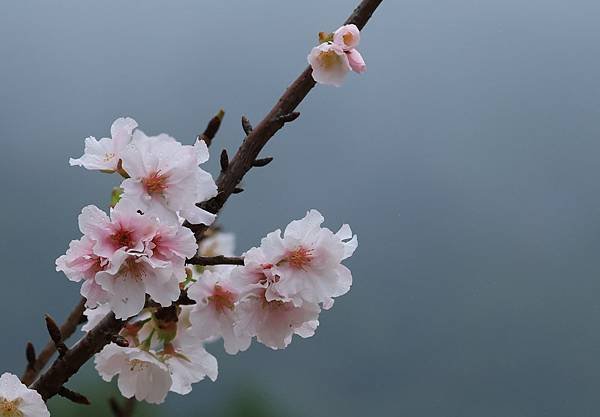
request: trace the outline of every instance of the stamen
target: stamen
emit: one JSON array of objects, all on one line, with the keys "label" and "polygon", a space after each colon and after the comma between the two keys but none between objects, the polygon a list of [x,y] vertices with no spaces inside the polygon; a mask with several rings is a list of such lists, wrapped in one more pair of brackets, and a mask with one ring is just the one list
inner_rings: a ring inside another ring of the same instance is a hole
[{"label": "stamen", "polygon": [[160,194],[164,192],[167,187],[167,182],[168,176],[165,174],[161,174],[160,170],[152,173],[146,178],[142,179],[142,183],[144,186],[148,194]]},{"label": "stamen", "polygon": [[233,310],[235,297],[233,293],[224,289],[224,288],[217,284],[216,284],[213,291],[213,295],[208,297],[208,301],[213,304],[214,308],[219,312],[222,312],[226,309]]},{"label": "stamen", "polygon": [[312,258],[312,249],[308,249],[301,246],[288,252],[285,259],[289,264],[293,268],[298,269],[302,269],[307,266],[311,262]]},{"label": "stamen", "polygon": [[22,403],[22,399],[18,398],[10,401],[0,396],[0,417],[22,417],[25,415],[19,409],[19,407]]}]

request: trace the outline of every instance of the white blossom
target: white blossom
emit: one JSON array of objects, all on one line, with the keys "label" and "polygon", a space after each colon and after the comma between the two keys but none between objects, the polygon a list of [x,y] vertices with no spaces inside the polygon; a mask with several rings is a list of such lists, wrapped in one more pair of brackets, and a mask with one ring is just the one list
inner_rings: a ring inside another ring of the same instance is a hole
[{"label": "white blossom", "polygon": [[111,134],[112,138],[104,138],[97,140],[93,137],[86,138],[84,155],[80,158],[76,159],[71,158],[69,162],[71,166],[82,166],[90,170],[100,170],[109,172],[113,172],[117,170],[119,161],[122,157],[122,153],[131,140],[134,129],[138,126],[136,121],[130,118],[119,118],[111,125]]},{"label": "white blossom", "polygon": [[96,369],[105,382],[109,382],[118,374],[118,387],[122,395],[127,398],[135,397],[139,401],[144,401],[154,404],[163,403],[172,385],[172,379],[168,367],[156,358],[153,354],[138,348],[120,347],[111,342],[95,358]]},{"label": "white blossom", "polygon": [[124,191],[123,198],[133,200],[145,212],[155,214],[164,221],[169,218],[174,222],[179,222],[177,214],[192,223],[210,225],[216,216],[196,206],[196,204],[207,200],[217,194],[217,188],[211,175],[197,166],[209,159],[208,149],[205,142],[198,140],[194,146],[184,146],[171,137],[164,134],[154,137],[149,137],[139,130],[135,130],[132,141],[123,155],[123,167],[130,177],[121,183]]},{"label": "white blossom", "polygon": [[235,354],[248,348],[251,342],[251,337],[234,331],[237,319],[236,304],[239,300],[240,294],[229,279],[229,274],[216,271],[206,271],[201,280],[191,285],[188,290],[188,296],[197,303],[190,312],[191,332],[201,339],[209,339],[215,337],[223,337],[225,351],[230,354]]},{"label": "white blossom", "polygon": [[0,416],[5,417],[49,417],[50,415],[45,403],[40,395],[37,391],[28,388],[21,382],[17,376],[9,373],[5,373],[0,376]]}]

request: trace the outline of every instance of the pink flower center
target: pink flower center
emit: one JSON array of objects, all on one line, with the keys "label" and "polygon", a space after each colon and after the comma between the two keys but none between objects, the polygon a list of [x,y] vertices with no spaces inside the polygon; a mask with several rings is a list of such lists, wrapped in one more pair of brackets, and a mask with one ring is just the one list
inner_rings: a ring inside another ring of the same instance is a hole
[{"label": "pink flower center", "polygon": [[148,194],[159,194],[164,192],[167,187],[167,182],[168,176],[165,174],[161,174],[160,170],[152,173],[146,178],[142,179],[142,183],[145,189]]},{"label": "pink flower center", "polygon": [[115,247],[120,248],[125,247],[129,248],[134,246],[132,232],[122,228],[117,229],[110,237],[111,240],[115,246]]},{"label": "pink flower center", "polygon": [[312,258],[312,250],[301,246],[288,252],[285,259],[289,264],[293,268],[298,269],[302,269],[307,266],[311,262]]},{"label": "pink flower center", "polygon": [[218,312],[222,312],[226,309],[233,310],[235,301],[235,297],[233,293],[224,289],[224,288],[217,284],[214,287],[213,294],[207,298],[208,300]]}]

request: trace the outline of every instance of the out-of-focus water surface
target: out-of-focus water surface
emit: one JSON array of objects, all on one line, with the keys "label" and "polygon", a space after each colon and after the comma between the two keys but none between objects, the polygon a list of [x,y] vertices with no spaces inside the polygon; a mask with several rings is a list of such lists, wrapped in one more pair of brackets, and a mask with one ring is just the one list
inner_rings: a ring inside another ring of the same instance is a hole
[{"label": "out-of-focus water surface", "polygon": [[[315,338],[295,341],[287,350],[274,352],[258,345],[235,357],[225,356],[217,345],[221,375],[216,383],[201,382],[188,397],[171,396],[160,411],[172,417],[222,413],[243,387],[252,387],[252,395],[292,416],[529,417],[596,416],[600,407],[599,385],[600,319],[600,82],[600,2],[589,0],[558,1],[386,0],[364,32],[360,49],[368,63],[368,73],[350,77],[342,88],[317,87],[300,107],[303,116],[275,137],[263,154],[276,156],[270,167],[253,170],[245,182],[246,192],[232,198],[221,218],[227,230],[237,232],[239,252],[257,244],[262,236],[317,207],[332,229],[347,221],[359,235],[360,248],[350,262],[355,281],[352,291],[321,317],[321,326]],[[112,119],[132,115],[147,133],[167,132],[189,144],[220,106],[228,112],[213,152],[225,147],[232,153],[243,137],[238,118],[245,113],[256,123],[304,66],[318,31],[335,29],[353,9],[357,0],[301,1],[74,1],[5,1],[0,7],[0,161],[1,213],[0,370],[20,373],[24,365],[24,344],[30,339],[39,347],[46,339],[42,314],[63,317],[77,299],[78,287],[54,271],[54,260],[78,234],[76,216],[85,204],[105,205],[117,178],[68,167],[67,159],[82,154],[84,136],[107,136]],[[70,385],[93,387],[99,380],[90,367]],[[217,157],[208,164],[217,173]]]}]

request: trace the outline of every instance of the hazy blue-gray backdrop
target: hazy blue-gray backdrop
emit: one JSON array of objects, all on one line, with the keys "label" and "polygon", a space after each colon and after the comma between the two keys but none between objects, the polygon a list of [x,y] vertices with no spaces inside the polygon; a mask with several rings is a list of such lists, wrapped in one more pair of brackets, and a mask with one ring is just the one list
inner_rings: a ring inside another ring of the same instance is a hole
[{"label": "hazy blue-gray backdrop", "polygon": [[[301,106],[302,117],[275,137],[263,154],[276,156],[273,165],[251,172],[245,183],[246,192],[231,199],[221,219],[228,230],[237,232],[240,251],[258,243],[261,236],[314,208],[321,209],[330,228],[348,221],[360,237],[360,248],[350,263],[355,281],[352,291],[323,316],[316,338],[295,341],[288,350],[273,352],[259,345],[236,357],[221,356],[219,382],[198,384],[189,397],[169,396],[170,416],[185,416],[188,409],[211,410],[240,384],[252,383],[269,398],[300,416],[580,417],[600,414],[600,82],[600,3],[596,0],[386,0],[363,34],[360,48],[369,66],[364,76],[351,75],[343,88],[317,87]],[[234,150],[242,138],[238,118],[244,113],[257,122],[287,85],[303,68],[318,31],[336,29],[358,0],[298,1],[12,1],[0,5],[0,160],[1,214],[0,370],[22,371],[24,342],[30,338],[40,346],[46,338],[41,317],[45,311],[62,318],[77,298],[79,288],[54,271],[54,260],[78,234],[76,216],[89,203],[105,206],[115,178],[67,166],[68,157],[81,155],[85,136],[107,136],[112,119],[126,114],[135,118],[147,133],[168,132],[188,144],[220,106],[228,112],[214,149]],[[217,157],[208,166],[216,173]]]}]

